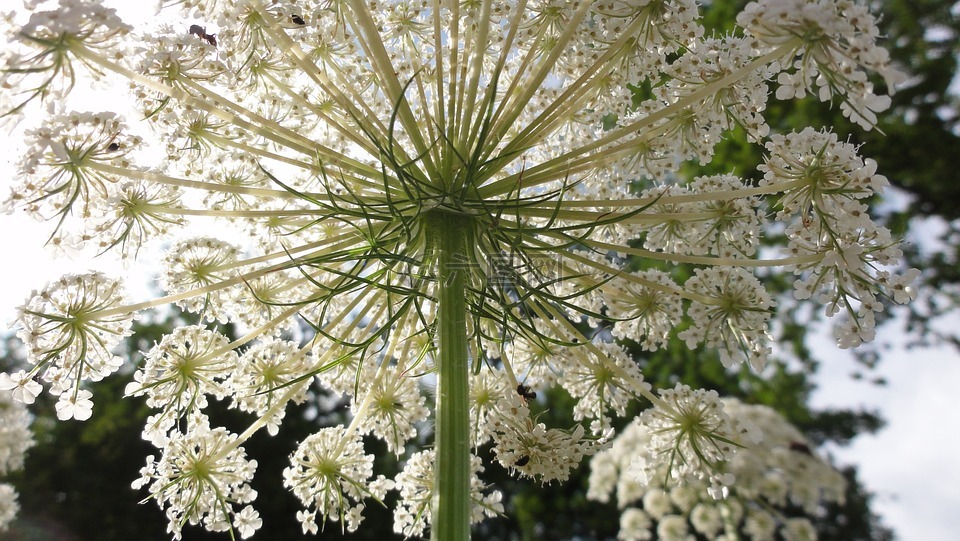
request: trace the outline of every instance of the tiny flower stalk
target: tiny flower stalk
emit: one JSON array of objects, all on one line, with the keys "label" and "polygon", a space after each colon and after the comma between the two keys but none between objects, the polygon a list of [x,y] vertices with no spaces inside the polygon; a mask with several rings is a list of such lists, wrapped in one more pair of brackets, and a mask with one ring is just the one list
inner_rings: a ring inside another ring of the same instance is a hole
[{"label": "tiny flower stalk", "polygon": [[[654,352],[676,339],[717,352],[724,365],[764,369],[777,304],[754,271],[793,273],[795,299],[811,299],[839,318],[837,342],[847,348],[873,338],[876,311],[915,299],[917,271],[899,269],[900,252],[890,232],[873,221],[864,202],[887,185],[874,162],[827,130],[774,134],[763,117],[769,97],[835,100],[850,119],[871,130],[890,99],[875,92],[869,74],[879,74],[890,89],[899,78],[876,39],[875,21],[860,4],[844,0],[764,0],[748,4],[729,35],[707,37],[694,0],[601,1],[207,0],[170,1],[167,11],[211,24],[160,21],[134,29],[98,0],[58,0],[2,19],[10,46],[0,54],[0,116],[27,125],[15,184],[3,206],[51,223],[51,247],[113,255],[135,264],[156,245],[166,246],[158,276],[163,296],[129,300],[118,281],[98,273],[67,276],[38,291],[20,308],[18,334],[27,345],[30,366],[0,377],[1,388],[29,404],[44,386],[59,397],[58,416],[83,420],[93,413],[88,383],[113,375],[124,362],[112,353],[141,311],[174,303],[194,319],[151,347],[126,390],[155,408],[143,436],[157,447],[137,483],[165,508],[176,536],[187,522],[250,536],[260,525],[249,483],[257,468],[242,446],[258,432],[279,433],[288,405],[328,394],[351,404],[348,425],[321,428],[297,445],[283,481],[305,506],[297,515],[306,534],[333,520],[350,532],[360,527],[365,507],[396,490],[395,531],[442,541],[468,540],[472,524],[503,511],[500,493],[483,483],[479,449],[491,444],[495,459],[511,473],[543,482],[564,481],[581,461],[611,445],[613,421],[637,398],[651,405],[637,420],[646,440],[638,487],[687,482],[718,498],[735,490],[729,464],[748,435],[714,394],[689,388],[655,389],[643,379],[643,360],[628,356],[625,341]],[[682,178],[685,163],[709,164],[719,141],[740,135],[766,152],[757,182],[727,174]],[[73,112],[72,92],[92,78],[120,82],[142,122],[129,126],[117,112]],[[573,426],[549,427],[530,411],[539,391],[557,387],[574,398]],[[365,453],[363,438],[380,438],[405,466],[393,480],[376,475],[375,456]],[[252,416],[238,435],[216,425],[206,411],[215,399]],[[719,510],[704,504],[695,519],[705,533],[720,531]],[[665,531],[681,532],[686,524],[676,516],[663,521]],[[219,238],[226,227],[242,234],[240,244]],[[233,341],[222,330],[228,323],[241,330]],[[628,515],[638,529],[646,515]]]}]

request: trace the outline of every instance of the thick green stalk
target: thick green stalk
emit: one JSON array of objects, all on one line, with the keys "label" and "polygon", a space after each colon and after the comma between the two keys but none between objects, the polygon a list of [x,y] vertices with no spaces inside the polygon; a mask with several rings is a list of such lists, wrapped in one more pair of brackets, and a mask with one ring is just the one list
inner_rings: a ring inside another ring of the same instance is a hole
[{"label": "thick green stalk", "polygon": [[428,226],[437,254],[439,288],[438,299],[438,340],[437,363],[438,387],[435,416],[436,422],[435,447],[436,456],[435,483],[432,505],[432,541],[468,541],[470,536],[470,463],[468,361],[465,286],[470,269],[466,267],[469,220],[456,214],[438,213],[428,219]]}]

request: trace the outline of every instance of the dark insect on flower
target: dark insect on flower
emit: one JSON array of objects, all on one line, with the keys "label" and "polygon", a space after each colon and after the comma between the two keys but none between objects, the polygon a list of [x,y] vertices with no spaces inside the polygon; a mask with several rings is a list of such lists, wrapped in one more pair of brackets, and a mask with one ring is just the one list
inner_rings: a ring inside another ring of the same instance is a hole
[{"label": "dark insect on flower", "polygon": [[301,16],[295,14],[291,16],[292,22],[296,24],[302,26],[306,24],[304,20]]},{"label": "dark insect on flower", "polygon": [[107,151],[111,152],[115,152],[121,149],[120,144],[113,142],[114,143],[110,143],[107,147]]},{"label": "dark insect on flower", "polygon": [[518,384],[517,389],[517,393],[527,401],[533,400],[537,398],[537,393],[530,390],[530,388],[522,384]]},{"label": "dark insect on flower", "polygon": [[791,441],[789,444],[789,450],[812,456],[812,452],[810,448],[805,444],[801,442],[795,441]]},{"label": "dark insect on flower", "polygon": [[528,464],[530,460],[530,457],[526,455],[522,455],[516,460],[515,465],[517,467],[522,467]]},{"label": "dark insect on flower", "polygon": [[194,35],[206,41],[211,45],[215,47],[217,46],[216,34],[207,34],[205,28],[198,25],[191,25],[189,29],[189,34]]}]

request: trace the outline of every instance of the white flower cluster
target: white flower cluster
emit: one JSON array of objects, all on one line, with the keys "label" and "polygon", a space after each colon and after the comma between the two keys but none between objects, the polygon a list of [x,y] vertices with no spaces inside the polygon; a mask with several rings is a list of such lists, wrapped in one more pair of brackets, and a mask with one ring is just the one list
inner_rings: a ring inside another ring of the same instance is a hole
[{"label": "white flower cluster", "polygon": [[238,531],[243,538],[250,537],[262,524],[257,512],[248,504],[237,512],[236,507],[252,502],[258,494],[248,484],[255,472],[258,463],[254,460],[247,460],[243,448],[238,446],[238,437],[222,428],[212,428],[203,421],[191,425],[189,430],[183,433],[174,433],[165,444],[162,455],[158,461],[149,456],[145,467],[141,469],[141,477],[131,485],[136,489],[146,486],[161,507],[165,505],[169,521],[168,530],[178,540],[182,538],[182,525],[187,524],[203,524],[209,531]]},{"label": "white flower cluster", "polygon": [[777,220],[788,224],[785,232],[789,240],[786,249],[790,256],[805,262],[794,265],[794,272],[802,277],[794,283],[796,299],[815,298],[829,317],[842,312],[850,317],[837,329],[839,347],[853,347],[874,338],[875,313],[884,309],[878,296],[883,295],[898,303],[905,303],[916,298],[916,290],[910,285],[920,273],[914,268],[898,276],[880,268],[894,264],[903,256],[889,230],[871,221],[864,199],[881,192],[888,183],[886,178],[876,173],[876,162],[859,158],[853,144],[839,142],[836,135],[807,128],[801,132],[774,136],[766,146],[771,155],[761,167],[765,183],[794,182],[798,187],[780,200]]},{"label": "white flower cluster", "polygon": [[[719,465],[728,460],[740,433],[710,393],[681,388],[655,393],[616,337],[655,351],[674,339],[717,350],[724,364],[764,367],[776,304],[757,276],[779,268],[798,273],[797,298],[810,297],[845,317],[839,343],[848,347],[870,338],[882,301],[909,302],[917,271],[896,272],[900,254],[889,232],[871,222],[863,201],[884,186],[874,164],[828,132],[773,134],[764,117],[770,84],[782,99],[815,91],[870,128],[888,101],[872,92],[868,71],[895,80],[869,13],[852,0],[767,0],[749,5],[730,35],[705,37],[695,0],[596,1],[194,0],[165,2],[193,19],[132,29],[95,0],[28,3],[30,13],[2,18],[10,47],[0,55],[0,116],[39,125],[25,130],[27,148],[4,208],[53,221],[53,245],[113,254],[135,265],[147,246],[166,245],[158,275],[164,296],[135,303],[125,300],[118,282],[95,273],[63,278],[31,297],[20,311],[19,334],[29,348],[31,367],[0,375],[0,387],[29,404],[46,382],[59,398],[58,417],[84,419],[92,414],[91,395],[82,385],[114,373],[122,362],[112,353],[140,310],[175,303],[193,319],[151,348],[126,391],[156,408],[143,433],[163,454],[143,475],[178,535],[185,521],[250,534],[258,523],[246,481],[254,469],[238,449],[253,433],[281,431],[287,404],[331,396],[350,404],[349,426],[321,430],[294,454],[287,485],[295,492],[311,485],[329,496],[302,493],[304,530],[317,530],[317,514],[357,527],[366,497],[380,498],[391,483],[356,491],[373,476],[357,437],[373,436],[409,463],[435,420],[438,477],[451,441],[492,442],[501,464],[542,481],[560,480],[610,439],[610,421],[639,396],[655,404],[642,419],[653,441],[647,469],[660,477],[727,484]],[[720,140],[740,133],[769,152],[758,183],[727,175],[681,179],[684,162],[709,163]],[[144,121],[131,128],[116,113],[74,112],[70,90],[90,77],[121,83]],[[556,387],[575,398],[576,427],[548,428],[529,412],[536,390]],[[250,426],[236,435],[212,426],[205,413],[213,397],[251,415]],[[786,222],[785,256],[758,260],[759,248],[783,231]],[[245,243],[219,238],[226,225],[249,236]],[[187,464],[226,470],[231,474],[206,478]],[[411,468],[423,474],[433,461],[419,457]],[[464,480],[456,509],[465,523]],[[419,529],[400,512],[401,532]],[[360,462],[323,469],[346,455]],[[228,340],[225,325],[234,325],[241,336]],[[458,443],[463,465],[470,450]]]},{"label": "white flower cluster", "polygon": [[650,445],[655,433],[649,426],[638,423],[632,424],[615,439],[609,449],[592,458],[588,498],[608,503],[613,495],[622,512],[618,540],[637,541],[655,538],[685,540],[700,536],[710,539],[751,539],[755,541],[772,541],[777,538],[815,541],[816,533],[811,521],[820,517],[825,503],[843,503],[846,486],[843,476],[815,454],[801,433],[769,407],[745,404],[733,399],[725,399],[723,403],[724,415],[762,435],[762,441],[744,441],[745,446],[723,464],[722,470],[737,481],[718,492],[706,479],[670,486],[649,482],[646,464],[635,452]]},{"label": "white flower cluster", "polygon": [[237,362],[237,366],[230,375],[231,381],[227,381],[227,388],[233,389],[233,395],[239,409],[263,416],[272,408],[274,417],[267,420],[268,431],[272,436],[277,434],[285,411],[274,408],[278,390],[287,386],[296,391],[285,395],[290,400],[296,403],[301,403],[306,399],[307,381],[301,377],[309,372],[311,359],[296,343],[284,340],[273,339],[259,342],[247,349]]},{"label": "white flower cluster", "polygon": [[678,334],[691,348],[702,342],[719,350],[721,361],[727,366],[733,365],[736,359],[745,354],[751,365],[758,371],[762,369],[770,349],[765,343],[769,338],[767,325],[770,314],[769,309],[775,304],[760,281],[754,276],[743,269],[711,268],[696,270],[694,276],[685,283],[691,291],[701,294],[712,302],[703,303],[694,301],[687,313],[697,323]]},{"label": "white flower cluster", "polygon": [[[11,395],[0,393],[0,477],[23,468],[24,458],[26,452],[34,443],[30,427],[32,417],[22,402],[13,399]],[[0,532],[6,530],[18,512],[17,493],[12,485],[0,482]]]},{"label": "white flower cluster", "polygon": [[[117,16],[116,11],[105,7],[98,0],[74,0],[53,6],[45,0],[29,0],[24,2],[24,8],[30,15],[29,19],[16,27],[8,28],[8,35],[13,28],[38,45],[48,49],[49,53],[37,55],[10,47],[4,48],[0,55],[0,88],[19,90],[19,94],[0,93],[0,111],[22,111],[33,99],[58,96],[72,89],[77,73],[72,57],[66,54],[67,44],[60,40],[65,36],[75,36],[92,48],[104,48],[119,45],[119,38],[127,35],[133,28]],[[15,13],[0,14],[4,20],[13,20]],[[95,78],[103,73],[95,70],[90,74]]]},{"label": "white flower cluster", "polygon": [[133,167],[130,156],[144,144],[139,136],[131,135],[126,123],[114,112],[70,112],[53,115],[43,125],[25,132],[26,151],[19,165],[20,185],[9,194],[3,205],[5,210],[21,209],[38,219],[55,221],[58,225],[49,242],[53,247],[69,254],[91,246],[101,253],[117,247],[123,257],[133,257],[144,241],[166,231],[181,220],[177,217],[151,211],[149,205],[178,206],[177,196],[170,186],[147,184],[135,177],[125,180],[124,172]]},{"label": "white flower cluster", "polygon": [[664,389],[659,392],[661,400],[652,407],[645,410],[632,423],[645,439],[636,458],[636,464],[643,473],[643,484],[663,486],[672,483],[708,483],[712,494],[721,494],[735,479],[722,465],[734,456],[744,437],[756,437],[750,426],[728,415],[717,393],[678,384],[674,389]]},{"label": "white flower cluster", "polygon": [[58,417],[62,420],[73,418],[86,421],[92,414],[91,392],[79,387],[85,381],[98,381],[118,370],[124,361],[111,351],[128,334],[135,315],[124,309],[114,310],[126,302],[122,285],[99,272],[80,275],[67,275],[52,283],[40,292],[35,292],[19,310],[20,328],[16,335],[26,344],[28,360],[33,366],[29,371],[21,370],[13,374],[0,374],[0,388],[13,389],[16,399],[32,404],[42,387],[32,378],[36,376],[50,384],[50,393],[59,397],[57,408]]},{"label": "white flower cluster", "polygon": [[[371,433],[386,442],[388,450],[400,455],[403,451],[405,443],[417,436],[417,425],[427,419],[430,413],[417,379],[396,374],[396,368],[387,368],[377,380],[369,378],[360,382],[361,394],[353,398],[357,409],[362,401],[369,401],[370,405],[367,415],[360,426],[361,433]],[[366,371],[367,375],[373,371]]]},{"label": "white flower cluster", "polygon": [[891,66],[888,51],[875,43],[880,31],[866,5],[850,0],[761,0],[747,5],[737,19],[747,35],[755,38],[770,50],[801,36],[805,42],[781,60],[787,69],[777,76],[779,86],[776,92],[777,99],[789,99],[802,97],[809,92],[824,102],[840,95],[842,113],[868,130],[877,123],[876,114],[887,109],[891,102],[889,97],[874,95],[872,83],[867,78],[867,70],[880,74],[890,89],[905,77]]},{"label": "white flower cluster", "polygon": [[[398,475],[395,482],[400,492],[400,501],[394,512],[394,531],[408,537],[422,535],[424,531],[432,522],[431,506],[432,500],[435,496],[435,481],[433,473],[435,457],[435,451],[422,451],[411,455],[404,468]],[[489,487],[480,481],[479,475],[484,471],[481,460],[475,456],[471,456],[471,475],[470,488],[471,510],[471,523],[479,523],[486,517],[492,517],[503,513],[502,494],[497,490],[486,492]]]},{"label": "white flower cluster", "polygon": [[298,514],[304,533],[317,533],[316,513],[320,512],[321,517],[342,521],[348,531],[354,532],[362,521],[363,499],[370,496],[381,502],[387,492],[394,485],[381,476],[375,480],[369,480],[373,475],[373,456],[364,454],[363,444],[357,435],[349,436],[343,427],[324,428],[302,442],[291,458],[292,466],[284,470],[285,483],[308,508]]},{"label": "white flower cluster", "polygon": [[145,354],[145,365],[134,374],[134,381],[127,385],[126,394],[133,396],[147,396],[147,406],[163,409],[162,412],[152,417],[143,435],[160,447],[166,441],[167,433],[177,421],[189,415],[198,416],[208,404],[207,396],[222,398],[227,395],[223,382],[238,362],[236,353],[228,348],[229,340],[220,333],[197,326],[186,326],[175,329]]},{"label": "white flower cluster", "polygon": [[520,475],[539,479],[544,483],[567,480],[571,470],[579,465],[584,457],[591,456],[603,448],[609,436],[598,439],[587,435],[582,426],[578,425],[569,430],[549,428],[532,417],[523,397],[515,394],[501,399],[496,405],[497,414],[488,417],[498,461],[506,468],[517,471]]}]

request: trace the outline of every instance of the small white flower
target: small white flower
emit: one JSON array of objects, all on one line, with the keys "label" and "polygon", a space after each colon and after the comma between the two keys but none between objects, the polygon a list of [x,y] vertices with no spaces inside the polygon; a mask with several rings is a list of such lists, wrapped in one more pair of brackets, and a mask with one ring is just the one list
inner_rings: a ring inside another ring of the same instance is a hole
[{"label": "small white flower", "polygon": [[651,524],[650,516],[642,509],[632,507],[627,509],[621,514],[620,521],[620,530],[617,537],[618,541],[645,541],[652,538],[652,532],[650,532]]},{"label": "small white flower", "polygon": [[33,377],[24,370],[21,370],[11,375],[5,372],[0,373],[0,390],[13,390],[12,395],[14,399],[25,404],[33,404],[42,390],[42,386],[31,378]]},{"label": "small white flower", "polygon": [[81,389],[72,394],[68,393],[62,393],[55,407],[58,419],[62,421],[71,419],[75,419],[79,421],[84,421],[90,418],[92,413],[93,402],[89,399],[93,396],[89,390]]},{"label": "small white flower", "polygon": [[19,504],[17,500],[17,494],[13,486],[6,483],[0,483],[0,532],[4,532],[16,516],[19,510]]},{"label": "small white flower", "polygon": [[234,527],[238,529],[242,538],[246,539],[252,536],[262,525],[262,521],[259,516],[258,512],[248,505],[241,510],[241,512],[235,515],[233,521]]},{"label": "small white flower", "polygon": [[299,510],[296,515],[297,519],[301,524],[302,528],[304,534],[315,534],[318,530],[318,526],[316,522],[316,515],[315,511]]}]

